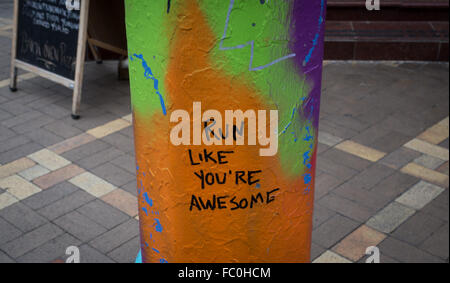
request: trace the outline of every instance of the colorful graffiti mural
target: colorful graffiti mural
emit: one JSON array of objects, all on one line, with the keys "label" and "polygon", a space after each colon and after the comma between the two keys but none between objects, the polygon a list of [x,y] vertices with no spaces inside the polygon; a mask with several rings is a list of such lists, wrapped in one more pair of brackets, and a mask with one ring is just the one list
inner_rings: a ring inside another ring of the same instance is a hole
[{"label": "colorful graffiti mural", "polygon": [[[309,262],[310,250],[322,65],[325,0],[168,0],[126,0],[126,14],[135,138],[142,252],[142,262]],[[272,146],[271,134],[276,137],[277,147],[273,154],[260,154],[261,147]],[[233,113],[237,116],[228,123],[221,118]],[[173,131],[180,140],[173,143]],[[197,114],[196,104],[204,111]]]}]

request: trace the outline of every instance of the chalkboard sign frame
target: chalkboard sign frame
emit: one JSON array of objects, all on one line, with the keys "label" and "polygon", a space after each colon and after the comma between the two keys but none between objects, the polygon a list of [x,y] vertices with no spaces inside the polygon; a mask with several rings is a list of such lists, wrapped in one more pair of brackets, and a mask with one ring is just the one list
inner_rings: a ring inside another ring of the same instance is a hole
[{"label": "chalkboard sign frame", "polygon": [[80,15],[78,35],[76,51],[75,75],[73,80],[70,79],[39,67],[23,61],[17,58],[17,51],[19,23],[19,0],[14,0],[14,16],[13,33],[11,55],[11,65],[10,86],[10,90],[14,92],[17,91],[17,72],[18,68],[34,73],[40,76],[60,84],[73,90],[72,117],[74,119],[80,119],[79,108],[81,100],[81,95],[84,69],[84,65],[86,53],[87,32],[89,13],[89,4],[90,0],[81,0],[80,11]]}]

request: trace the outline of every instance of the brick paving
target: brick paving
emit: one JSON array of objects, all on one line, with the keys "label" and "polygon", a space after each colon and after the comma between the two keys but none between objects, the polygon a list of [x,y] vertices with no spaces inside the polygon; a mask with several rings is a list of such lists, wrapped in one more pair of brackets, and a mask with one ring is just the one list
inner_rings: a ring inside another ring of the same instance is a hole
[{"label": "brick paving", "polygon": [[[313,262],[364,262],[367,246],[379,246],[382,262],[449,262],[449,150],[449,95],[448,64],[430,63],[382,63],[326,62],[324,69],[323,95],[321,116],[312,253]],[[82,262],[133,262],[139,248],[139,239],[132,127],[128,82],[116,81],[116,63],[87,63],[82,105],[82,119],[76,122],[70,118],[71,96],[70,90],[30,74],[22,73],[18,93],[10,93],[8,86],[10,23],[9,14],[0,13],[0,112],[0,262],[60,262],[66,260],[65,249],[73,245],[80,248]],[[12,7],[4,1],[0,1],[0,12]]]}]

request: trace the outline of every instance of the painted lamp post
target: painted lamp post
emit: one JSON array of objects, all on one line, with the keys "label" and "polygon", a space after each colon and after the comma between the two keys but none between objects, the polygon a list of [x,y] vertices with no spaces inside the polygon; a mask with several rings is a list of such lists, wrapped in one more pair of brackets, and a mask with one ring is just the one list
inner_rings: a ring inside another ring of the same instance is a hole
[{"label": "painted lamp post", "polygon": [[309,262],[310,250],[323,50],[323,37],[326,0],[126,0],[126,14],[135,138],[142,256],[144,262]]}]

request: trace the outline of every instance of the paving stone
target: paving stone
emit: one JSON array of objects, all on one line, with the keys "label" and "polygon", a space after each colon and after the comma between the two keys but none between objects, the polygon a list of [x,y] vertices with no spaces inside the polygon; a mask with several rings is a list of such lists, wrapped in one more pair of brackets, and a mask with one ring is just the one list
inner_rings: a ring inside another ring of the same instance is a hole
[{"label": "paving stone", "polygon": [[16,203],[0,211],[0,217],[8,221],[23,232],[28,232],[49,222],[44,218],[31,209],[25,205],[21,203]]},{"label": "paving stone", "polygon": [[1,153],[0,154],[0,163],[5,164],[19,159],[37,151],[43,149],[42,145],[32,142],[25,144],[16,147],[11,150]]},{"label": "paving stone", "polygon": [[339,164],[329,159],[319,156],[317,159],[317,167],[328,174],[333,176],[340,180],[342,182],[349,179],[359,173],[359,171],[355,170]]},{"label": "paving stone", "polygon": [[420,135],[417,138],[428,142],[434,144],[438,144],[447,139],[449,135],[449,128],[443,125],[437,124],[428,129]]},{"label": "paving stone", "polygon": [[406,221],[395,230],[392,236],[398,239],[406,242],[415,246],[417,246],[434,233],[443,225],[443,221],[422,212],[418,212]]},{"label": "paving stone", "polygon": [[67,256],[65,253],[67,248],[71,246],[77,246],[81,244],[80,240],[77,239],[70,235],[66,233],[51,240],[22,256],[16,260],[20,263],[49,263],[62,258],[66,258]]},{"label": "paving stone", "polygon": [[14,263],[16,262],[7,255],[1,251],[0,252],[0,263]]},{"label": "paving stone", "polygon": [[83,263],[114,263],[114,261],[113,260],[97,250],[88,245],[82,245],[80,248],[80,262]]},{"label": "paving stone", "polygon": [[10,150],[23,145],[30,143],[31,140],[27,137],[24,135],[19,135],[8,139],[0,142],[0,153],[2,153]]},{"label": "paving stone", "polygon": [[136,197],[137,197],[137,183],[136,179],[126,184],[120,188],[126,191]]},{"label": "paving stone", "polygon": [[446,222],[449,222],[449,192],[450,191],[446,190],[424,207],[421,211],[432,216],[440,219]]},{"label": "paving stone", "polygon": [[332,217],[315,229],[313,231],[313,238],[315,243],[325,248],[330,248],[358,227],[358,223],[346,217],[337,214]]},{"label": "paving stone", "polygon": [[134,263],[136,259],[136,257],[140,249],[140,242],[139,237],[135,237],[121,246],[109,253],[108,252],[108,256],[112,258],[114,260],[119,263]]},{"label": "paving stone", "polygon": [[22,201],[26,205],[31,208],[36,210],[53,203],[77,191],[78,187],[70,183],[66,182],[62,182],[50,188],[36,194]]},{"label": "paving stone", "polygon": [[11,128],[11,129],[20,134],[21,134],[32,131],[36,129],[44,126],[50,123],[55,121],[55,119],[46,115],[42,115],[21,124],[19,124]]},{"label": "paving stone", "polygon": [[435,185],[428,183],[424,181],[420,181],[420,182],[404,193],[400,197],[396,199],[397,202],[414,209],[418,210],[422,208],[431,201],[444,191],[444,189]]},{"label": "paving stone", "polygon": [[449,162],[447,162],[445,163],[435,170],[446,175],[449,175]]},{"label": "paving stone", "polygon": [[50,172],[48,169],[40,165],[36,165],[32,167],[19,172],[19,175],[28,181],[31,181],[37,178],[47,174]]},{"label": "paving stone", "polygon": [[10,139],[11,138],[17,135],[15,132],[5,127],[1,126],[0,127],[0,142],[4,140]]},{"label": "paving stone", "polygon": [[422,155],[418,152],[404,147],[402,147],[389,154],[381,160],[380,161],[381,164],[385,165],[394,169],[399,169],[401,168],[415,159],[421,156]]},{"label": "paving stone", "polygon": [[121,118],[129,122],[130,123],[134,122],[133,121],[133,116],[132,114],[128,114],[124,116]]},{"label": "paving stone", "polygon": [[85,171],[81,168],[73,164],[72,164],[62,168],[45,175],[38,178],[33,181],[33,183],[40,187],[42,189],[47,189],[57,184],[72,178],[79,175]]},{"label": "paving stone", "polygon": [[0,245],[1,245],[10,241],[13,240],[23,234],[22,233],[22,232],[17,228],[2,218],[0,218],[0,232],[1,230],[0,237]]},{"label": "paving stone", "polygon": [[111,163],[125,170],[131,174],[134,175],[136,174],[136,163],[135,158],[129,155],[125,154],[115,158],[115,159],[111,161]]},{"label": "paving stone", "polygon": [[424,251],[406,243],[398,240],[391,237],[387,237],[379,246],[380,252],[382,255],[385,254],[401,262],[408,263],[435,263],[442,262],[442,260]]},{"label": "paving stone", "polygon": [[10,163],[0,166],[0,179],[10,176],[27,169],[32,167],[36,164],[33,161],[27,158],[22,158]]},{"label": "paving stone", "polygon": [[93,221],[108,229],[111,229],[129,219],[130,217],[119,210],[111,206],[100,200],[96,200],[89,203],[77,209],[77,212],[89,218]]},{"label": "paving stone", "polygon": [[51,220],[53,220],[71,211],[76,209],[89,202],[95,198],[93,196],[83,191],[79,190],[74,193],[64,197],[63,198],[48,205],[38,210],[39,213],[44,216]]},{"label": "paving stone", "polygon": [[107,231],[107,229],[103,227],[91,220],[87,217],[75,211],[73,211],[55,220],[53,222],[72,235],[84,242],[90,241],[91,240]]},{"label": "paving stone", "polygon": [[101,235],[92,241],[91,240],[90,245],[98,250],[103,253],[107,253],[115,249],[130,240],[138,236],[139,232],[139,227],[138,223],[135,219],[131,219]]},{"label": "paving stone", "polygon": [[379,183],[372,188],[371,191],[384,196],[385,197],[390,199],[394,199],[400,195],[408,189],[419,182],[420,180],[416,177],[400,173],[401,172],[396,172]]},{"label": "paving stone", "polygon": [[[48,124],[43,128],[57,135],[66,139],[79,135],[84,133],[79,129],[65,123],[61,121],[55,121],[55,122]],[[64,109],[65,115],[67,115],[67,110]]]},{"label": "paving stone", "polygon": [[93,155],[106,149],[110,147],[110,145],[102,141],[98,140],[93,140],[95,141],[90,142],[78,147],[68,151],[62,154],[63,157],[69,160],[73,161],[77,161],[82,159]]},{"label": "paving stone", "polygon": [[322,254],[327,250],[325,249],[319,245],[318,245],[313,242],[311,244],[311,251],[310,255],[311,261],[313,261],[319,257]]},{"label": "paving stone", "polygon": [[372,229],[365,225],[360,226],[360,227],[345,238],[333,248],[333,251],[355,262],[362,258],[365,254],[367,248],[371,246],[376,246],[387,237],[384,234]]},{"label": "paving stone", "polygon": [[360,222],[364,222],[371,217],[372,213],[371,209],[368,208],[362,205],[331,193],[327,195],[318,201],[318,205],[319,204],[327,208],[337,212],[354,220]]},{"label": "paving stone", "polygon": [[49,147],[49,149],[57,154],[62,154],[66,152],[79,147],[90,142],[94,141],[95,139],[94,137],[85,133],[84,133],[82,134],[81,134],[66,140],[62,142]]},{"label": "paving stone", "polygon": [[25,135],[38,144],[43,145],[41,146],[47,147],[63,141],[63,138],[57,135],[56,135],[49,131],[45,129],[41,128],[39,128],[26,133],[25,134]]},{"label": "paving stone", "polygon": [[415,139],[405,144],[405,147],[415,150],[422,153],[427,154],[445,161],[449,161],[449,150],[432,144],[418,139]]},{"label": "paving stone", "polygon": [[415,210],[412,209],[396,202],[393,202],[367,221],[367,225],[381,232],[386,233],[390,233],[393,231],[415,213]]},{"label": "paving stone", "polygon": [[395,170],[380,164],[374,164],[368,168],[349,180],[347,185],[350,185],[356,188],[364,189],[369,190],[386,178],[395,173]]},{"label": "paving stone", "polygon": [[317,204],[314,206],[313,219],[313,229],[317,228],[318,227],[326,221],[335,215],[336,215],[336,212],[335,212]]},{"label": "paving stone", "polygon": [[384,136],[374,140],[370,143],[370,147],[371,147],[378,150],[382,152],[391,152],[396,150],[400,148],[407,142],[413,138],[412,136],[406,135],[397,131],[391,131],[386,135]]},{"label": "paving stone", "polygon": [[107,149],[100,152],[77,161],[75,162],[78,164],[82,167],[87,169],[91,169],[99,166],[118,157],[122,155],[124,155],[124,153],[120,151],[113,147],[111,147]]},{"label": "paving stone", "polygon": [[54,171],[64,167],[72,163],[68,160],[47,149],[42,149],[44,150],[39,151],[28,156],[28,158],[29,158],[43,166],[48,169],[52,171]]},{"label": "paving stone", "polygon": [[85,172],[69,180],[69,182],[73,184],[92,195],[99,198],[117,189],[115,186],[89,172]]},{"label": "paving stone", "polygon": [[0,194],[0,210],[5,208],[19,201],[18,199],[11,194],[7,192],[4,192]]},{"label": "paving stone", "polygon": [[379,151],[375,149],[371,148],[365,146],[349,140],[347,140],[337,145],[336,148],[343,151],[357,156],[363,159],[370,160],[368,161],[376,162],[381,159],[386,155],[386,153]]},{"label": "paving stone", "polygon": [[358,171],[362,171],[364,170],[372,164],[370,161],[363,159],[351,154],[347,153],[343,151],[339,150],[333,148],[328,150],[322,155],[323,157],[334,161],[337,163],[353,169]]},{"label": "paving stone", "polygon": [[356,184],[350,181],[344,184],[343,184],[335,189],[332,193],[347,199],[353,201],[366,207],[373,212],[377,211],[387,205],[393,199],[382,194],[379,194],[375,192],[366,190],[356,183]]},{"label": "paving stone", "polygon": [[402,168],[400,172],[411,175],[442,187],[448,188],[449,184],[449,176],[444,174],[424,167],[414,163],[409,163],[409,164]]},{"label": "paving stone", "polygon": [[6,190],[7,190],[8,193],[12,195],[19,200],[21,200],[33,195],[41,191],[41,189],[36,186],[28,181],[17,175],[13,175],[1,180],[0,181],[0,187]]},{"label": "paving stone", "polygon": [[48,223],[19,237],[14,240],[0,246],[0,249],[5,252],[13,258],[17,258],[32,250],[53,239],[62,234],[63,234],[63,231],[55,225],[51,223]]},{"label": "paving stone", "polygon": [[11,102],[8,102],[0,104],[0,109],[2,109],[14,115],[19,115],[30,111],[32,110],[28,107],[20,103],[13,101],[9,101]]},{"label": "paving stone", "polygon": [[321,173],[323,174],[319,174],[316,178],[315,189],[315,199],[317,200],[327,194],[335,188],[340,184],[342,183],[342,181],[335,177],[326,173]]},{"label": "paving stone", "polygon": [[351,261],[333,252],[328,250],[317,258],[317,259],[312,262],[314,263],[352,263]]},{"label": "paving stone", "polygon": [[340,138],[326,132],[320,131],[319,132],[319,138],[318,136],[319,143],[325,144],[326,145],[330,147],[333,147],[343,141],[344,140]]},{"label": "paving stone", "polygon": [[136,197],[125,191],[121,189],[117,189],[103,196],[101,199],[107,203],[117,208],[132,217],[136,216],[138,213],[138,202]]},{"label": "paving stone", "polygon": [[94,174],[107,181],[114,185],[119,187],[131,181],[135,178],[135,174],[131,174],[124,170],[110,163],[106,163],[106,164],[101,165],[93,169],[92,168],[93,175]]},{"label": "paving stone", "polygon": [[126,153],[134,152],[135,148],[134,147],[134,143],[133,139],[121,134],[118,132],[113,134],[112,134],[102,139],[104,141],[110,144],[120,150]]},{"label": "paving stone", "polygon": [[422,249],[430,253],[443,259],[448,261],[449,255],[449,224],[447,223],[443,226],[435,233],[424,242],[420,247]]},{"label": "paving stone", "polygon": [[447,138],[446,140],[439,144],[439,146],[444,148],[449,149],[449,139]]},{"label": "paving stone", "polygon": [[131,126],[129,122],[122,119],[118,119],[111,122],[110,122],[98,127],[87,131],[87,133],[99,139],[107,136],[111,134],[129,126]]},{"label": "paving stone", "polygon": [[441,165],[445,163],[446,162],[438,158],[431,156],[425,154],[415,159],[414,162],[415,163],[422,166],[432,170],[434,170],[441,166]]}]

